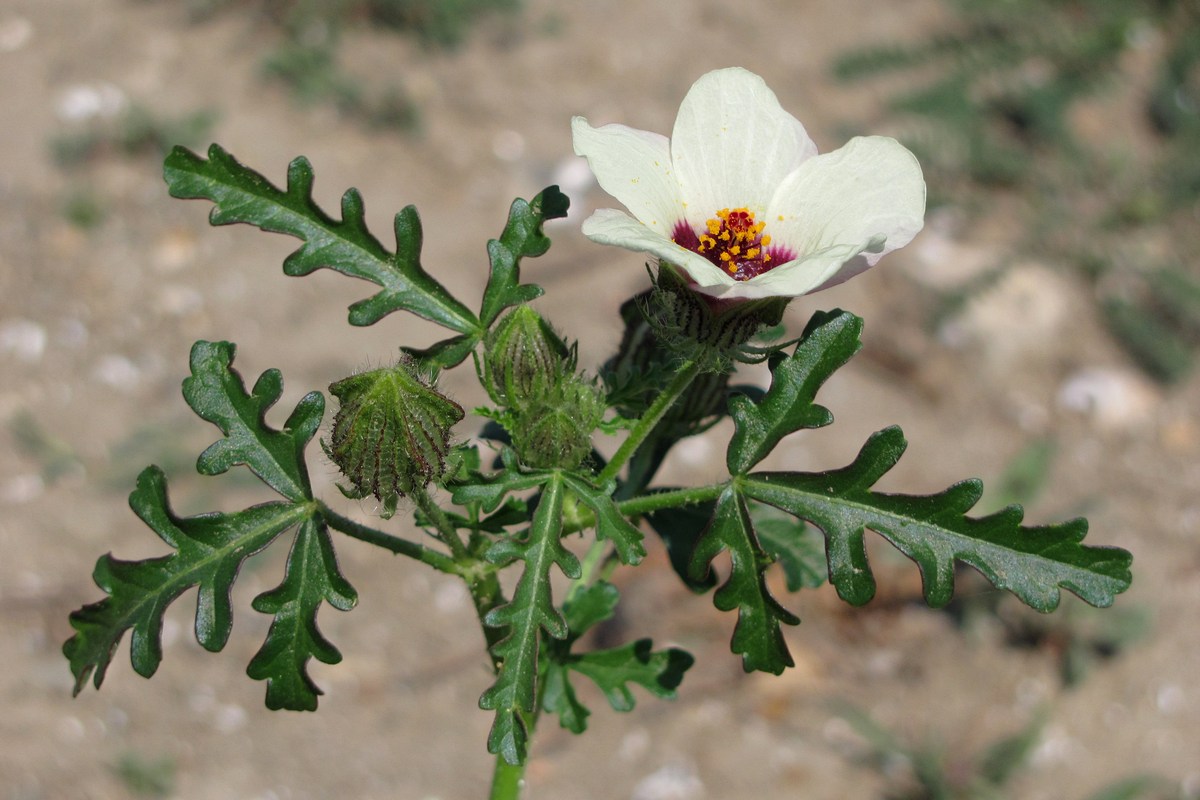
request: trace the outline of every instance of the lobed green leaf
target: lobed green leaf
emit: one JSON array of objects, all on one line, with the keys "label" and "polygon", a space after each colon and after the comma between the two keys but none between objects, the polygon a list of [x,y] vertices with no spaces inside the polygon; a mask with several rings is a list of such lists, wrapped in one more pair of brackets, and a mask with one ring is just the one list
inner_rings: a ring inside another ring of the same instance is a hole
[{"label": "lobed green leaf", "polygon": [[646,554],[643,544],[643,533],[620,512],[612,498],[612,485],[603,489],[598,489],[588,482],[577,476],[569,473],[563,473],[563,479],[568,487],[576,494],[582,503],[590,508],[595,516],[597,539],[612,541],[615,550],[622,563],[632,565],[640,563]]},{"label": "lobed green leaf", "polygon": [[731,558],[731,571],[728,579],[714,594],[714,606],[723,611],[738,610],[738,617],[731,643],[731,651],[742,656],[745,671],[763,671],[779,674],[794,664],[783,637],[781,624],[796,625],[800,620],[780,605],[769,592],[763,574],[773,561],[758,542],[744,497],[735,486],[729,486],[718,499],[712,520],[698,542],[690,563],[689,578],[697,584],[710,580],[711,562],[720,552],[727,550]]},{"label": "lobed green leaf", "polygon": [[569,578],[578,578],[582,572],[578,559],[562,546],[564,484],[558,474],[551,474],[535,512],[526,538],[520,541],[509,539],[497,541],[486,555],[491,562],[500,563],[519,558],[525,561],[524,568],[510,602],[491,610],[483,621],[487,627],[508,629],[507,635],[493,647],[493,654],[501,664],[496,681],[479,699],[480,708],[497,712],[488,741],[489,752],[500,755],[511,765],[524,763],[527,754],[528,730],[524,715],[533,713],[535,704],[540,630],[558,640],[568,636],[567,623],[552,602],[550,571],[556,564]]},{"label": "lobed green leaf", "polygon": [[499,239],[489,240],[487,247],[491,269],[488,283],[484,293],[480,317],[484,327],[490,327],[504,309],[539,298],[544,292],[538,285],[520,283],[520,259],[524,257],[539,257],[549,249],[550,241],[542,231],[544,221],[565,217],[569,206],[569,199],[553,184],[541,192],[530,202],[517,198],[510,208],[507,224]]},{"label": "lobed green leaf", "polygon": [[640,685],[655,696],[664,699],[673,699],[685,673],[694,663],[694,658],[687,652],[677,648],[654,651],[651,639],[645,638],[621,647],[592,651],[577,657],[569,663],[568,668],[591,679],[603,692],[611,707],[618,712],[627,712],[635,707],[635,699],[629,684]]},{"label": "lobed green leaf", "polygon": [[311,165],[303,156],[290,162],[286,190],[279,190],[262,175],[242,165],[216,143],[209,148],[207,160],[182,147],[175,147],[164,160],[164,178],[173,197],[207,199],[216,204],[209,217],[213,225],[247,223],[266,231],[290,235],[303,240],[303,245],[284,260],[284,273],[301,277],[323,267],[379,285],[381,292],[350,307],[349,322],[357,326],[371,325],[393,311],[405,310],[462,334],[479,334],[479,320],[421,267],[422,226],[414,206],[408,206],[395,216],[396,253],[389,253],[366,227],[362,196],[352,188],[341,197],[341,220],[334,220],[317,205],[311,195],[314,177]]},{"label": "lobed green leaf", "polygon": [[357,593],[341,574],[328,532],[321,521],[310,517],[302,523],[296,535],[287,563],[284,580],[277,588],[257,596],[251,606],[258,612],[274,615],[266,640],[247,667],[250,678],[267,681],[266,705],[271,709],[316,710],[321,692],[308,674],[306,665],[311,657],[329,665],[341,662],[341,653],[319,631],[315,618],[323,601],[342,611],[348,611],[357,604]]},{"label": "lobed green leaf", "polygon": [[741,493],[818,525],[826,536],[829,577],[843,599],[857,605],[870,601],[876,588],[865,553],[864,532],[875,530],[921,567],[926,602],[935,607],[944,605],[953,597],[954,563],[959,560],[976,568],[998,588],[1009,590],[1025,603],[1043,612],[1055,609],[1064,588],[1092,605],[1106,607],[1130,585],[1131,554],[1119,548],[1080,545],[1087,531],[1087,520],[1077,519],[1054,525],[1030,527],[1022,526],[1023,510],[1016,505],[977,519],[965,515],[983,494],[979,481],[963,481],[938,494],[926,496],[897,495],[875,492],[869,488],[896,463],[907,446],[900,429],[892,427],[872,435],[852,464],[839,470],[821,473],[756,473],[737,480]]},{"label": "lobed green leaf", "polygon": [[543,681],[542,709],[558,716],[561,726],[577,734],[584,732],[590,711],[578,700],[571,678],[572,670],[589,678],[599,687],[614,710],[627,711],[634,709],[635,700],[629,684],[641,685],[658,698],[672,699],[685,671],[695,662],[691,654],[676,648],[653,652],[651,640],[643,639],[625,646],[575,655],[570,653],[571,645],[589,629],[613,616],[619,597],[617,588],[604,580],[574,592],[564,605],[564,614],[569,627],[569,636],[562,641],[549,643]]},{"label": "lobed green leaf", "polygon": [[861,348],[860,336],[863,324],[861,318],[847,312],[836,310],[814,314],[792,355],[772,363],[772,379],[770,388],[760,400],[756,401],[745,395],[734,395],[729,400],[729,411],[736,427],[727,452],[727,465],[731,475],[744,474],[769,454],[782,438],[800,429],[821,427],[833,422],[832,413],[814,402],[815,395],[826,380]]},{"label": "lobed green leaf", "polygon": [[98,561],[93,575],[97,585],[109,595],[104,600],[82,607],[69,616],[75,634],[62,646],[76,680],[74,692],[78,694],[94,671],[94,685],[99,688],[124,631],[132,630],[131,657],[133,668],[142,676],[151,677],[162,660],[161,631],[165,609],[187,589],[199,586],[194,634],[201,645],[212,652],[224,648],[232,626],[231,587],[245,559],[263,549],[280,534],[312,515],[310,506],[279,502],[255,506],[235,513],[211,513],[185,518],[176,517],[169,507],[165,475],[156,467],[148,467],[139,477],[129,502],[135,513],[176,551],[168,556],[138,561],[121,561],[107,554]]},{"label": "lobed green leaf", "polygon": [[278,370],[267,370],[257,380],[251,393],[247,394],[241,375],[231,366],[237,349],[233,343],[198,341],[193,345],[190,356],[191,376],[183,381],[183,396],[197,415],[217,426],[226,437],[209,446],[198,459],[196,471],[206,475],[217,475],[238,464],[244,464],[268,485],[293,502],[303,502],[312,495],[303,452],[319,426],[324,412],[324,397],[318,392],[310,393],[300,400],[281,431],[266,425],[265,414],[278,400],[282,391],[282,379]]}]

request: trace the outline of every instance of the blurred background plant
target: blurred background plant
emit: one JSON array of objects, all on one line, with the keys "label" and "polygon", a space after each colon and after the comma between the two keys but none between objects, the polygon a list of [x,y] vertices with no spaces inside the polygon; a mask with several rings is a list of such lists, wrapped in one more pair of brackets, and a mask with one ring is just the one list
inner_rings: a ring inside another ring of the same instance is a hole
[{"label": "blurred background plant", "polygon": [[299,39],[312,35],[315,27],[323,26],[334,30],[353,24],[363,24],[410,34],[429,47],[454,47],[462,43],[473,25],[488,19],[490,15],[513,14],[521,8],[521,0],[183,0],[194,18],[203,19],[226,9],[239,8],[256,11],[283,28],[294,38]]},{"label": "blurred background plant", "polygon": [[167,798],[175,794],[177,766],[172,758],[151,758],[136,752],[128,752],[121,756],[112,768],[131,796],[147,798]]},{"label": "blurred background plant", "polygon": [[[883,726],[868,713],[852,706],[841,706],[836,712],[861,742],[854,759],[879,772],[891,787],[882,797],[886,800],[1000,800],[1014,796],[1011,785],[1022,772],[1033,766],[1047,720],[1045,711],[1040,712],[1022,730],[989,743],[978,753],[962,752],[960,747],[949,747],[933,739],[914,743]],[[1090,800],[1182,800],[1184,796],[1180,789],[1161,777],[1152,775],[1136,775],[1121,779],[1087,795],[1075,795]]]},{"label": "blurred background plant", "polygon": [[402,85],[391,81],[381,88],[372,88],[372,82],[347,72],[338,56],[341,33],[349,28],[367,28],[409,35],[430,50],[453,50],[463,43],[472,30],[485,21],[491,30],[514,33],[517,27],[502,25],[521,9],[521,0],[185,0],[192,16],[199,21],[229,9],[256,14],[281,35],[281,40],[262,59],[263,74],[286,85],[301,103],[333,103],[343,115],[358,119],[369,126],[411,133],[420,131],[420,110]]},{"label": "blurred background plant", "polygon": [[[832,67],[840,81],[885,81],[889,75],[902,74],[904,82],[884,112],[906,126],[901,136],[921,159],[932,191],[931,206],[955,205],[971,221],[997,211],[996,200],[1016,200],[1025,232],[1014,242],[1016,254],[1066,266],[1088,281],[1109,330],[1146,372],[1164,383],[1176,382],[1191,369],[1200,335],[1200,270],[1193,255],[1200,245],[1200,87],[1200,5],[1188,0],[947,0],[947,21],[941,30],[913,44],[868,46],[841,56]],[[963,292],[977,292],[988,281],[973,281]],[[961,293],[943,298],[948,305],[962,302]]]}]

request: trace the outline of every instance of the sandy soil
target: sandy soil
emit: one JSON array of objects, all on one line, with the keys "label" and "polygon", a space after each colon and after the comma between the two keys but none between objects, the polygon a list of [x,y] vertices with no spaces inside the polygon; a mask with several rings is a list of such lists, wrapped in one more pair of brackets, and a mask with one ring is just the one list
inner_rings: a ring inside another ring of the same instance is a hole
[{"label": "sandy soil", "polygon": [[[474,704],[490,680],[467,596],[451,581],[349,541],[338,546],[345,574],[360,591],[360,606],[348,615],[325,610],[320,621],[346,661],[312,670],[327,693],[317,714],[270,713],[243,669],[267,629],[248,599],[278,582],[281,552],[253,562],[237,586],[235,631],[223,654],[207,654],[190,638],[188,601],[169,614],[164,665],[150,683],[133,674],[122,650],[102,690],[74,698],[61,647],[70,610],[101,597],[88,576],[100,553],[143,558],[163,550],[123,501],[139,468],[154,460],[169,471],[176,508],[187,514],[266,498],[246,480],[195,477],[189,464],[213,433],[189,413],[178,393],[193,339],[233,339],[245,376],[278,366],[287,382],[281,409],[359,366],[389,361],[398,345],[430,342],[430,328],[398,314],[367,330],[348,327],[344,309],[368,288],[331,273],[287,280],[278,266],[293,244],[244,228],[209,229],[206,205],[168,199],[154,157],[107,157],[68,171],[50,157],[51,140],[73,129],[61,116],[72,89],[114,87],[129,100],[170,116],[211,108],[220,113],[211,138],[278,182],[292,156],[306,154],[316,167],[318,199],[330,209],[348,185],[362,189],[374,230],[387,231],[395,209],[415,202],[426,224],[426,265],[462,297],[477,297],[485,277],[484,241],[500,231],[509,202],[559,179],[572,194],[576,213],[553,229],[555,247],[526,271],[549,291],[539,307],[582,346],[583,362],[598,363],[616,342],[615,308],[647,280],[636,255],[605,251],[579,236],[578,219],[606,198],[581,180],[569,146],[570,114],[667,132],[682,93],[703,71],[736,62],[760,73],[828,150],[847,121],[882,131],[879,87],[838,88],[826,77],[830,56],[854,43],[916,36],[939,17],[936,2],[611,2],[571,5],[530,2],[527,31],[506,23],[481,30],[460,53],[434,55],[395,37],[356,35],[345,49],[352,72],[404,86],[420,106],[421,135],[370,131],[324,106],[303,107],[259,75],[272,32],[234,13],[191,24],[181,3],[116,0],[6,0],[0,17],[0,415],[10,423],[0,435],[0,637],[7,667],[0,674],[0,799],[134,797],[116,767],[125,760],[170,761],[181,799],[466,798],[482,796],[492,767],[483,745],[491,718]],[[867,318],[866,350],[823,391],[838,424],[791,441],[773,457],[779,467],[822,468],[844,465],[871,431],[898,422],[914,444],[886,487],[931,492],[965,476],[996,477],[1025,444],[1049,436],[1058,448],[1047,490],[1029,518],[1048,522],[1086,510],[1094,541],[1135,551],[1135,586],[1118,604],[1149,615],[1146,637],[1070,691],[1061,685],[1054,648],[1012,649],[994,623],[967,634],[917,604],[917,570],[879,549],[882,595],[867,609],[847,610],[828,588],[785,598],[805,623],[787,634],[798,667],[779,678],[744,675],[727,646],[733,620],[678,586],[659,552],[635,575],[620,575],[629,632],[688,647],[699,659],[673,704],[643,696],[630,715],[613,714],[596,695],[586,739],[543,725],[529,770],[530,798],[878,798],[883,780],[853,758],[863,750],[833,706],[851,702],[906,737],[939,743],[960,771],[980,748],[1044,712],[1049,720],[1031,766],[1014,781],[1013,798],[1079,798],[1120,777],[1153,772],[1200,797],[1200,642],[1191,626],[1200,613],[1199,380],[1166,392],[1144,380],[1102,334],[1084,289],[1051,264],[1022,264],[937,336],[927,320],[929,287],[989,261],[1016,233],[1001,210],[967,229],[941,214],[914,245],[859,280],[794,305],[787,320],[797,331],[813,309],[843,306]],[[675,480],[701,481],[720,465],[715,439],[690,442],[669,465]],[[93,196],[106,213],[86,230],[64,218],[64,202]],[[330,468],[316,467],[323,497],[336,501]],[[472,389],[453,376],[446,384],[469,406]],[[41,453],[20,444],[29,430],[41,431]],[[337,500],[348,512],[368,519],[372,508]]]}]

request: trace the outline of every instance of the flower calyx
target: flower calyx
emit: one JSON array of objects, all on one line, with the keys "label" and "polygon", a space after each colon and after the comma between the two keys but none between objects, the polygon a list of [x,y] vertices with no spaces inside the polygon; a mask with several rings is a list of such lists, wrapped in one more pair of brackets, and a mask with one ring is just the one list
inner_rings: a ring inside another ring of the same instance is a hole
[{"label": "flower calyx", "polygon": [[791,297],[771,297],[752,300],[721,301],[696,291],[688,275],[678,266],[665,260],[659,262],[659,268],[645,313],[659,340],[669,346],[684,347],[690,345],[703,352],[718,365],[725,365],[739,357],[740,350],[764,327],[778,324]]},{"label": "flower calyx", "polygon": [[605,406],[600,389],[593,383],[573,374],[566,377],[542,400],[532,404],[516,416],[512,431],[513,444],[522,463],[536,469],[575,469],[592,453],[591,437],[604,415]]},{"label": "flower calyx", "polygon": [[490,332],[486,344],[483,361],[485,386],[494,401],[513,410],[524,409],[532,403],[543,401],[555,386],[575,370],[574,349],[567,346],[544,319],[528,305],[520,305],[503,317]]},{"label": "flower calyx", "polygon": [[340,402],[329,439],[322,444],[328,457],[337,465],[351,486],[342,490],[349,496],[359,498],[373,495],[383,503],[382,515],[386,518],[394,513],[398,500],[442,480],[445,475],[452,427],[465,416],[462,407],[436,390],[431,379],[422,375],[413,359],[406,357],[394,366],[356,374],[331,384],[329,390]]}]

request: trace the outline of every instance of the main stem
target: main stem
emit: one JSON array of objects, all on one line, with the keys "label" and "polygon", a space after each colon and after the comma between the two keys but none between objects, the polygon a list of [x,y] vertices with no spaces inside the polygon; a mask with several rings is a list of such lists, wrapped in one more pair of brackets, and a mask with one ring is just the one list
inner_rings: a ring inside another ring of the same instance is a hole
[{"label": "main stem", "polygon": [[597,477],[597,482],[602,485],[616,477],[624,465],[633,455],[700,372],[701,366],[699,360],[689,360],[682,365],[672,381],[655,400],[630,431],[629,435],[605,467]]},{"label": "main stem", "polygon": [[508,764],[501,756],[497,756],[493,776],[491,791],[489,796],[490,800],[519,800],[525,769],[525,764],[513,765]]},{"label": "main stem", "polygon": [[[700,372],[701,364],[696,360],[689,360],[682,365],[671,382],[655,400],[632,428],[628,436],[596,479],[602,485],[614,479]],[[497,754],[489,800],[519,800],[525,769],[525,764],[509,765],[501,755]],[[570,594],[592,581],[603,560],[602,556],[607,543],[598,539],[583,560],[581,577],[572,583]],[[526,720],[530,738],[537,722],[541,699],[539,690],[534,713]]]},{"label": "main stem", "polygon": [[[701,372],[701,362],[695,359],[684,362],[671,382],[655,400],[632,428],[629,435],[597,477],[596,482],[601,485],[616,478],[621,469],[651,434],[660,421]],[[581,576],[571,584],[567,597],[575,594],[594,580],[597,570],[604,562],[603,555],[607,545],[606,540],[596,539],[591,546],[582,563]]]}]

